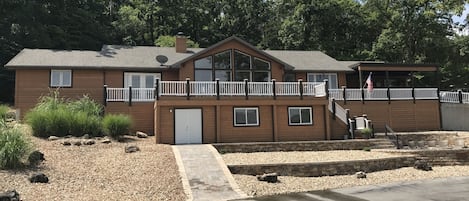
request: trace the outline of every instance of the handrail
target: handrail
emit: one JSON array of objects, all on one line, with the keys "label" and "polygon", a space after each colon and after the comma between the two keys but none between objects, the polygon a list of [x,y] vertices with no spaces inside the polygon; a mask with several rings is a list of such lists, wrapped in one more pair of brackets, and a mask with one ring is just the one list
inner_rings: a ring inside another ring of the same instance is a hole
[{"label": "handrail", "polygon": [[329,89],[329,93],[330,97],[339,100],[345,100],[343,101],[353,100],[357,101],[358,100],[364,101],[365,100],[402,100],[429,99],[434,100],[438,99],[438,88],[374,88],[372,92],[365,91],[361,88],[343,88],[341,89]]},{"label": "handrail", "polygon": [[[397,149],[400,149],[401,147],[399,141],[399,136],[397,135],[396,134],[390,126],[386,124],[385,127],[385,136],[392,141],[393,139],[390,138],[394,138],[395,142],[394,141],[392,142],[396,145]],[[391,135],[388,135],[388,131],[389,133]]]},{"label": "handrail", "polygon": [[455,92],[447,91],[440,91],[440,102],[447,103],[454,103],[469,104],[469,93],[467,92],[463,92],[460,90],[459,90]]}]

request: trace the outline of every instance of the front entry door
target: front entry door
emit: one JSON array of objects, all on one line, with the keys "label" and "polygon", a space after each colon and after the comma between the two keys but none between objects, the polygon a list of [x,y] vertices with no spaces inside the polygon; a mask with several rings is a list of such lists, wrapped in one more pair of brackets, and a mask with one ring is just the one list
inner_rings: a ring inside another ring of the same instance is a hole
[{"label": "front entry door", "polygon": [[201,109],[175,109],[175,144],[202,144],[202,113]]}]

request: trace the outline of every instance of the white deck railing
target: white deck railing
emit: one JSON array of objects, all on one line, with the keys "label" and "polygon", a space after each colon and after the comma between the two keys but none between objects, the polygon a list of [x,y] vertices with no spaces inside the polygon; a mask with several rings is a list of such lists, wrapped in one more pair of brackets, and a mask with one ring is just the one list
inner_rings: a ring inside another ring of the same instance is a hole
[{"label": "white deck railing", "polygon": [[458,91],[454,92],[446,91],[441,91],[440,94],[440,101],[446,103],[460,103],[469,104],[469,93],[467,92]]},{"label": "white deck railing", "polygon": [[344,100],[344,93],[346,101],[347,100],[401,100],[424,99],[438,99],[438,89],[436,88],[389,88],[389,92],[387,88],[376,88],[371,92],[369,92],[365,89],[351,89],[345,88],[347,89],[330,89],[329,92],[330,98],[334,98],[336,100]]},{"label": "white deck railing", "polygon": [[[118,101],[122,102],[129,101],[129,91],[132,90],[132,101],[150,102],[155,100],[155,95],[162,96],[217,96],[217,94],[221,96],[304,96],[322,97],[326,96],[326,86],[324,82],[252,82],[198,81],[159,81],[158,87],[152,88],[106,88],[106,100],[111,102],[114,101]],[[156,95],[155,93],[158,88],[158,92]]]}]

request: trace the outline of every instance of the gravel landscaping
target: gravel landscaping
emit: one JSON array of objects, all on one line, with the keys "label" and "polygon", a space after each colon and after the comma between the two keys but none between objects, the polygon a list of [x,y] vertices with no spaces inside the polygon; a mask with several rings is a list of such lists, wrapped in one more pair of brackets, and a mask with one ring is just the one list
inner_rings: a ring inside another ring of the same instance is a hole
[{"label": "gravel landscaping", "polygon": [[280,183],[270,183],[258,181],[255,176],[241,175],[233,175],[241,190],[250,196],[257,196],[279,194],[294,192],[300,192],[316,190],[321,190],[339,188],[387,183],[401,181],[407,181],[436,178],[458,176],[469,176],[469,166],[439,166],[433,167],[433,171],[425,171],[417,170],[412,167],[369,173],[367,175],[367,179],[357,179],[355,175],[337,176],[311,177],[298,177],[278,176]]},{"label": "gravel landscaping", "polygon": [[322,162],[331,161],[363,160],[368,159],[374,159],[394,157],[398,157],[403,155],[395,155],[397,154],[370,151],[354,150],[338,150],[334,151],[318,151],[274,152],[266,152],[244,153],[234,153],[222,154],[223,159],[227,165],[235,165],[258,164],[288,163]]},{"label": "gravel landscaping", "polygon": [[[36,169],[30,169],[15,171],[0,170],[0,191],[4,192],[15,188],[23,200],[144,200],[186,200],[178,170],[171,147],[167,145],[155,144],[154,137],[143,139],[132,137],[125,143],[115,142],[104,144],[97,141],[95,145],[65,146],[60,143],[64,140],[49,141],[33,137],[32,139],[37,149],[44,153],[46,161]],[[49,184],[29,183],[28,177],[35,172],[44,172],[49,178]],[[125,145],[137,145],[141,150],[134,153],[124,153]],[[73,142],[77,139],[66,139]]]}]

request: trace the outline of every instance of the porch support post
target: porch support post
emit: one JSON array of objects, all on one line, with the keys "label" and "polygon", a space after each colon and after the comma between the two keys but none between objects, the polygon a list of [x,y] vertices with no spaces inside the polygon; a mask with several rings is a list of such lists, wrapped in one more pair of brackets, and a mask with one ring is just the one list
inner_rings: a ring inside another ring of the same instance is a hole
[{"label": "porch support post", "polygon": [[329,97],[329,83],[328,79],[324,79],[325,84],[325,88],[326,98],[328,101]]},{"label": "porch support post", "polygon": [[458,92],[458,100],[461,105],[463,103],[462,90],[459,89]]},{"label": "porch support post", "polygon": [[303,100],[303,80],[301,79],[297,80],[299,81],[299,87],[300,99]]},{"label": "porch support post", "polygon": [[390,89],[391,88],[387,87],[387,92],[388,104],[391,104],[391,94]]},{"label": "porch support post", "polygon": [[218,77],[216,80],[216,92],[217,100],[220,100],[220,81]]},{"label": "porch support post", "polygon": [[361,89],[361,96],[362,104],[366,103],[365,102],[365,94],[363,86]]},{"label": "porch support post", "polygon": [[332,119],[335,120],[336,118],[336,101],[333,97],[331,102],[332,106],[331,104],[332,108],[332,112],[333,114]]},{"label": "porch support post", "polygon": [[189,100],[190,98],[190,78],[186,78],[186,99]]},{"label": "porch support post", "polygon": [[414,105],[416,101],[415,93],[415,89],[416,88],[412,87],[412,95]]},{"label": "porch support post", "polygon": [[248,100],[249,91],[248,80],[249,79],[244,79],[245,89],[245,99]]},{"label": "porch support post", "polygon": [[107,87],[109,86],[105,85],[104,84],[103,97],[103,105],[106,106],[107,106]]},{"label": "porch support post", "polygon": [[129,85],[129,91],[128,98],[129,102],[128,100],[128,106],[132,106],[132,87],[133,86]]},{"label": "porch support post", "polygon": [[363,83],[362,72],[360,66],[358,66],[359,80],[359,85],[357,85],[361,88],[363,88],[364,84]]},{"label": "porch support post", "polygon": [[352,125],[350,119],[350,111],[349,109],[345,109],[346,113],[347,128],[350,136],[353,140],[353,134]]},{"label": "porch support post", "polygon": [[415,84],[414,75],[414,71],[411,72],[411,77],[412,93],[413,102],[414,104],[416,103],[415,94]]},{"label": "porch support post", "polygon": [[160,79],[158,78],[156,78],[155,89],[155,93],[154,91],[155,96],[155,100],[159,100],[160,93],[159,95],[160,87]]},{"label": "porch support post", "polygon": [[385,71],[386,83],[386,87],[389,88],[390,86],[389,75],[389,71]]},{"label": "porch support post", "polygon": [[274,79],[272,79],[272,85],[273,99],[276,100],[276,80]]}]

